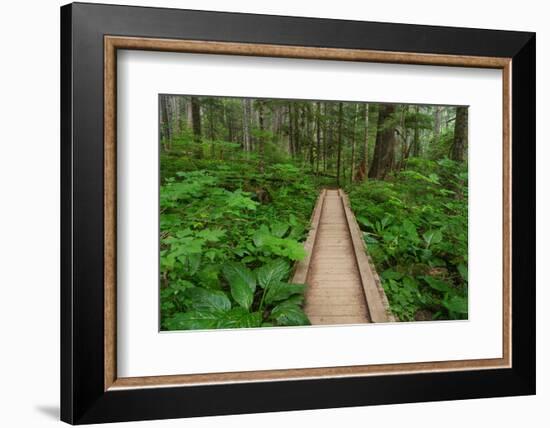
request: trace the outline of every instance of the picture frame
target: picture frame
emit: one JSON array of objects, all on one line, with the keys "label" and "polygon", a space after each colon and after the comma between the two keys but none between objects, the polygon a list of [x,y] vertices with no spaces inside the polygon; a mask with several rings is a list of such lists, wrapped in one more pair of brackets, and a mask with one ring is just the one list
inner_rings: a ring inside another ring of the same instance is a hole
[{"label": "picture frame", "polygon": [[[76,424],[354,406],[535,394],[535,37],[532,33],[213,12],[74,3],[61,7],[61,420]],[[116,214],[117,50],[132,50],[425,65],[435,65],[501,69],[503,74],[503,291],[503,358],[375,365],[271,370],[132,378],[118,378],[116,368]]]}]

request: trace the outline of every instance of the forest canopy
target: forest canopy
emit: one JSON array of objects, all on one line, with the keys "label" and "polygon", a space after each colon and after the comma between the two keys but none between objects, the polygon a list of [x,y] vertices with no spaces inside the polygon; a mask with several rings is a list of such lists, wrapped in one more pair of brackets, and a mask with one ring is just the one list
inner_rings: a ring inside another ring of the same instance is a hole
[{"label": "forest canopy", "polygon": [[379,274],[393,313],[401,321],[467,318],[467,182],[468,108],[464,106],[443,106],[323,101],[160,95],[159,99],[160,133],[161,325],[167,330],[303,325],[310,322],[303,308],[308,284],[291,284],[293,264],[306,256],[303,246],[315,202],[321,188],[341,188],[348,193],[370,255]]}]

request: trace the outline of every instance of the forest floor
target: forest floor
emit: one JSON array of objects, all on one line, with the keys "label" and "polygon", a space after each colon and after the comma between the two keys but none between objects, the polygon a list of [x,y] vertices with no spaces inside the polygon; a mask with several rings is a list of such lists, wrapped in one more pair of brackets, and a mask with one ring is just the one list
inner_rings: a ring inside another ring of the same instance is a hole
[{"label": "forest floor", "polygon": [[[171,151],[161,154],[161,316],[163,330],[286,326],[378,322],[371,309],[372,295],[387,296],[392,315],[399,321],[416,321],[436,319],[466,319],[468,314],[467,285],[467,170],[462,164],[445,159],[434,161],[412,157],[404,168],[384,180],[345,181],[338,186],[334,177],[308,169],[308,165],[284,158],[264,164],[260,172],[258,159],[254,154],[240,155],[237,148],[220,143],[205,145],[186,140],[176,143]],[[318,231],[317,245],[307,246],[311,214],[322,188],[327,197]],[[292,274],[292,265],[307,262],[308,268],[298,281]],[[376,277],[376,269],[380,280],[365,281],[365,270]],[[387,308],[386,299],[382,298],[382,307]]]}]

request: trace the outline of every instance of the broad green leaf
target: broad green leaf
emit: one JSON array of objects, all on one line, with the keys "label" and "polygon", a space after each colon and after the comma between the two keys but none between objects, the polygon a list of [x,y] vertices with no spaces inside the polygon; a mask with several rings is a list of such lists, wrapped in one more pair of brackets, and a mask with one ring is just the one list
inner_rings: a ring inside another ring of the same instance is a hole
[{"label": "broad green leaf", "polygon": [[295,225],[297,226],[293,226],[290,232],[287,237],[291,239],[293,239],[298,240],[302,238],[306,229],[303,225]]},{"label": "broad green leaf", "polygon": [[452,291],[452,289],[450,285],[446,282],[429,276],[423,276],[422,278],[427,282],[430,287],[434,289],[444,293]]},{"label": "broad green leaf", "polygon": [[306,257],[306,252],[302,244],[294,240],[286,239],[283,249],[279,254],[287,257],[291,260],[296,261],[302,260]]},{"label": "broad green leaf", "polygon": [[199,287],[194,287],[186,291],[187,295],[191,300],[193,309],[200,310],[227,311],[231,308],[231,303],[229,299],[223,291],[215,290],[211,290]]},{"label": "broad green leaf", "polygon": [[284,282],[279,282],[273,284],[269,287],[265,297],[265,303],[270,304],[288,299],[290,296],[298,294],[304,294],[306,286],[305,285],[282,283]]},{"label": "broad green leaf", "polygon": [[292,226],[296,226],[298,223],[296,216],[294,214],[290,214],[289,217],[289,224]]},{"label": "broad green leaf", "polygon": [[468,267],[461,263],[458,266],[457,264],[457,269],[459,273],[464,281],[468,281]]},{"label": "broad green leaf", "polygon": [[435,184],[439,184],[439,178],[437,174],[433,173],[432,173],[428,175],[429,180]]},{"label": "broad green leaf", "polygon": [[285,235],[289,228],[289,225],[280,222],[276,222],[270,225],[271,233],[272,235],[278,238],[282,238]]},{"label": "broad green leaf", "polygon": [[262,266],[256,270],[256,274],[259,286],[263,288],[269,287],[270,285],[284,280],[288,274],[290,268],[288,264],[285,260],[281,259],[277,259],[266,264]]},{"label": "broad green leaf", "polygon": [[265,235],[267,236],[263,236],[263,248],[274,255],[281,256],[288,258],[292,260],[301,260],[305,257],[306,253],[303,245],[295,240],[286,238],[287,239],[278,238],[274,236]]},{"label": "broad green leaf", "polygon": [[249,309],[253,301],[253,293],[250,289],[246,284],[241,282],[231,283],[231,294],[233,298],[239,305],[247,310]]},{"label": "broad green leaf", "polygon": [[260,327],[262,323],[262,317],[260,312],[256,312],[250,313],[246,309],[242,308],[235,308],[225,313],[224,317],[217,323],[217,328],[247,328]]},{"label": "broad green leaf", "polygon": [[439,243],[442,239],[442,234],[440,230],[429,230],[423,234],[424,241],[426,242],[427,247],[431,246],[430,245]]},{"label": "broad green leaf", "polygon": [[378,241],[374,236],[373,234],[366,232],[363,234],[365,243],[370,244],[374,244],[378,243]]},{"label": "broad green leaf", "polygon": [[166,320],[164,324],[168,330],[180,330],[203,329],[210,329],[215,328],[220,320],[224,318],[225,312],[218,311],[198,310],[193,310],[191,311],[182,313],[178,313]]},{"label": "broad green leaf", "polygon": [[197,254],[202,253],[203,240],[187,236],[182,237],[175,237],[166,239],[167,243],[171,244],[171,249],[170,253],[175,257],[180,256],[184,256],[192,254]]},{"label": "broad green leaf", "polygon": [[461,314],[468,314],[468,303],[467,298],[460,296],[455,295],[447,299],[443,299],[442,303],[449,311],[454,312]]},{"label": "broad green leaf", "polygon": [[302,306],[304,302],[304,295],[302,294],[293,295],[287,299],[286,298],[285,303],[292,304],[300,306]]},{"label": "broad green leaf", "polygon": [[359,215],[359,216],[356,217],[359,223],[363,225],[373,229],[374,227],[374,225],[364,216]]},{"label": "broad green leaf", "polygon": [[403,274],[399,272],[397,272],[391,269],[386,269],[381,275],[382,278],[385,279],[399,280],[400,279],[403,277]]},{"label": "broad green leaf", "polygon": [[432,240],[432,244],[436,244],[441,242],[443,237],[442,234],[441,230],[437,230],[434,234]]},{"label": "broad green leaf", "polygon": [[418,236],[417,231],[415,226],[410,220],[406,219],[402,224],[403,229],[411,240],[417,240]]},{"label": "broad green leaf", "polygon": [[226,198],[226,203],[229,208],[240,210],[255,210],[259,203],[252,200],[251,198],[251,194],[247,192],[244,192],[240,189],[238,189],[233,192],[228,192]]},{"label": "broad green leaf", "polygon": [[229,283],[231,291],[231,295],[240,306],[248,310],[252,304],[254,292],[256,288],[256,279],[255,274],[242,264],[236,263],[232,263],[224,266],[223,271],[225,277]]},{"label": "broad green leaf", "polygon": [[197,281],[202,287],[210,289],[221,289],[221,284],[219,279],[219,275],[220,265],[213,263],[209,264],[203,264],[199,271],[196,275]]},{"label": "broad green leaf", "polygon": [[187,260],[188,270],[189,268],[188,274],[191,276],[195,274],[198,270],[200,266],[201,262],[201,254],[191,254],[187,256]]},{"label": "broad green leaf", "polygon": [[177,281],[170,283],[169,287],[173,290],[174,294],[177,294],[186,290],[194,287],[194,284],[189,281],[180,279],[177,280]]},{"label": "broad green leaf", "polygon": [[262,247],[264,244],[266,238],[270,236],[270,234],[269,230],[266,225],[263,225],[254,233],[253,238],[254,245],[257,247]]},{"label": "broad green leaf", "polygon": [[206,241],[211,242],[218,242],[221,238],[225,236],[225,231],[220,229],[205,229],[198,232],[197,235],[202,238]]},{"label": "broad green leaf", "polygon": [[403,276],[402,282],[403,286],[408,289],[411,293],[418,294],[418,283],[413,277],[409,276],[405,276],[404,278]]},{"label": "broad green leaf", "polygon": [[277,306],[271,311],[271,318],[279,325],[285,326],[289,326],[310,325],[310,322],[307,316],[300,307],[294,304],[282,303]]},{"label": "broad green leaf", "polygon": [[385,229],[387,225],[391,222],[391,218],[390,216],[386,216],[381,220],[380,224],[382,229]]}]

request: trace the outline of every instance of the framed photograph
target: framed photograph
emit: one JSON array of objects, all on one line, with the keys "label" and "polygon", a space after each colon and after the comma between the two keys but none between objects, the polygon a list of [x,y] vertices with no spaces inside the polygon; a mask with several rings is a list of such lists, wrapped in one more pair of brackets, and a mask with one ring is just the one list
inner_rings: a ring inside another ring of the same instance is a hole
[{"label": "framed photograph", "polygon": [[61,419],[75,424],[535,394],[535,37],[534,33],[74,3],[61,8],[61,162],[62,168]]}]

